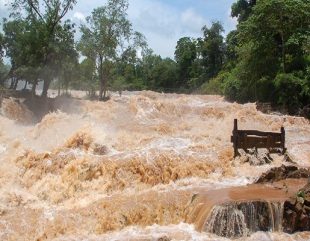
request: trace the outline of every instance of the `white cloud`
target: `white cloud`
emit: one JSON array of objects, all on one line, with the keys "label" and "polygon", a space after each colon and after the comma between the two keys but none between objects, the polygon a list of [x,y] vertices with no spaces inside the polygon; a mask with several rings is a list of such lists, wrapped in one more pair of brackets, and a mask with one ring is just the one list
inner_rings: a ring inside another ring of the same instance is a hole
[{"label": "white cloud", "polygon": [[238,23],[237,19],[236,17],[232,17],[231,14],[231,9],[229,8],[226,14],[226,19],[224,27],[225,29],[225,34],[227,34],[232,30],[236,29],[236,27]]},{"label": "white cloud", "polygon": [[181,13],[181,17],[182,27],[184,27],[184,30],[187,31],[193,32],[194,34],[196,33],[200,33],[201,29],[204,25],[209,25],[209,22],[197,13],[194,9],[190,8]]},{"label": "white cloud", "polygon": [[10,1],[11,0],[0,0],[0,7],[3,7],[7,5]]},{"label": "white cloud", "polygon": [[8,8],[8,4],[12,1],[8,0],[0,0],[0,26],[2,21],[2,18],[8,18],[9,14]]},{"label": "white cloud", "polygon": [[80,12],[76,11],[78,12],[76,12],[73,14],[73,18],[77,19],[83,22],[87,21],[86,20],[86,18],[84,14]]},{"label": "white cloud", "polygon": [[155,53],[162,55],[162,57],[172,57],[173,59],[176,44],[179,39],[185,36],[196,37],[201,36],[201,30],[202,26],[208,24],[209,21],[200,15],[193,9],[189,8],[182,11],[163,2],[152,0],[132,0],[130,3],[130,7],[128,12],[130,20],[132,21],[134,29],[141,32],[146,36],[150,47],[154,50]]},{"label": "white cloud", "polygon": [[[153,49],[156,54],[160,54],[163,57],[172,57],[173,59],[176,44],[179,39],[186,36],[191,37],[197,37],[202,36],[201,28],[205,25],[210,26],[210,20],[217,19],[222,20],[226,33],[235,28],[237,20],[230,17],[230,10],[226,10],[233,0],[222,0],[220,2],[209,2],[197,1],[196,5],[194,0],[192,5],[188,0],[173,4],[169,1],[159,0],[129,0],[129,5],[128,16],[133,25],[133,29],[142,33],[146,36],[149,46]],[[74,8],[74,10],[68,14],[68,18],[77,24],[85,22],[85,18],[91,14],[92,10],[105,4],[108,0],[80,0]],[[0,0],[0,17],[4,17],[8,15],[8,11],[4,4],[13,0]],[[79,38],[80,34],[77,30],[76,38]],[[221,5],[221,10],[217,11]],[[183,3],[189,2],[187,5]],[[199,6],[204,8],[199,8]]]}]

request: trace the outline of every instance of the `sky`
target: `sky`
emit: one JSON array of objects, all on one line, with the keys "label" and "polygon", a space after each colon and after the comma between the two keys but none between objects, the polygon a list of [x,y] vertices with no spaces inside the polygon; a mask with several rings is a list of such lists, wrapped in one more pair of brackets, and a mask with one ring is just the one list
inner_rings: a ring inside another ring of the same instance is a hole
[{"label": "sky", "polygon": [[[133,26],[133,29],[140,32],[145,35],[150,48],[152,48],[156,54],[159,54],[163,57],[169,57],[173,58],[176,44],[181,37],[201,37],[202,33],[201,28],[205,25],[210,26],[213,21],[219,21],[223,24],[226,34],[235,28],[237,21],[230,17],[230,10],[232,3],[236,0],[129,0],[128,16]],[[104,0],[78,0],[76,5],[72,11],[68,13],[68,17],[74,22],[78,24],[85,22],[85,16],[89,16],[94,8],[104,5],[108,1]],[[8,13],[8,8],[4,5],[10,0],[0,0],[0,18],[7,17]]]}]

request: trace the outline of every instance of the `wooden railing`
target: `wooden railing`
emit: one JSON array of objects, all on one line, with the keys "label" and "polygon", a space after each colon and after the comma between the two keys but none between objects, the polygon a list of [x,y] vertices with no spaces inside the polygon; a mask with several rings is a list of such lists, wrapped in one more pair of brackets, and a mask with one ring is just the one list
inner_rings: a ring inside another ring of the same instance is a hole
[{"label": "wooden railing", "polygon": [[231,138],[231,142],[233,143],[234,151],[234,155],[235,157],[239,155],[238,149],[243,149],[246,151],[250,148],[254,148],[256,149],[261,148],[265,148],[269,150],[274,149],[282,149],[282,153],[284,154],[286,150],[285,145],[285,132],[284,127],[281,127],[280,132],[281,133],[271,132],[265,132],[254,130],[238,130],[238,122],[236,118],[234,121],[234,127]]}]

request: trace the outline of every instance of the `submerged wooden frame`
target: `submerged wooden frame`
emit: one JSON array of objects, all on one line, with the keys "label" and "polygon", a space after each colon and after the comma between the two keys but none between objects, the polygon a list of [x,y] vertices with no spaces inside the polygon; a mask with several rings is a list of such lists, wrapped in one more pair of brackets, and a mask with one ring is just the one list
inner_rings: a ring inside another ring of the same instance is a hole
[{"label": "submerged wooden frame", "polygon": [[238,149],[243,149],[246,151],[250,148],[254,148],[256,149],[261,148],[265,148],[269,150],[278,148],[281,149],[283,154],[286,152],[285,143],[285,131],[284,127],[281,127],[280,132],[281,133],[271,132],[265,132],[254,130],[238,130],[238,121],[236,118],[234,121],[234,127],[231,138],[231,142],[233,143],[234,153],[235,157],[239,155]]}]

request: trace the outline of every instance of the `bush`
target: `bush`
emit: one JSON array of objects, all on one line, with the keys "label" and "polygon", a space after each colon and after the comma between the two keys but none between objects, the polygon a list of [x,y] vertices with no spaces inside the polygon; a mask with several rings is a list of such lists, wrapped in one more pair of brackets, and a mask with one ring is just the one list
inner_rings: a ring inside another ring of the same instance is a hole
[{"label": "bush", "polygon": [[202,94],[217,95],[223,95],[224,93],[224,81],[228,79],[230,74],[226,72],[222,72],[217,76],[216,77],[211,79],[207,82],[205,83],[201,86],[201,90]]},{"label": "bush", "polygon": [[274,81],[275,86],[276,90],[277,103],[284,106],[288,107],[289,113],[297,113],[298,109],[299,109],[306,105],[310,103],[310,85],[308,80],[296,76],[296,74],[286,74],[282,73],[277,75]]},{"label": "bush", "polygon": [[235,78],[230,78],[226,80],[224,84],[224,94],[226,99],[232,101],[241,101],[242,97],[241,96],[242,87],[241,86],[241,82]]}]

